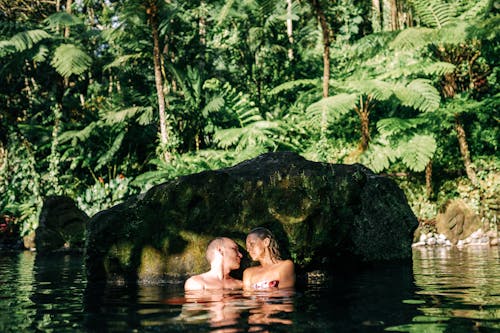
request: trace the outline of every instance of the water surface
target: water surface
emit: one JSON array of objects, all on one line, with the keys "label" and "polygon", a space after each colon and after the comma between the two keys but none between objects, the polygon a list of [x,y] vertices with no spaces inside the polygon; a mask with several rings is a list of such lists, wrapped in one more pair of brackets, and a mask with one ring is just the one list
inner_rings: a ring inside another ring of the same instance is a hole
[{"label": "water surface", "polygon": [[0,254],[0,332],[388,332],[500,332],[500,269],[498,247],[486,248],[478,247],[461,249],[413,249],[413,265],[386,265],[349,273],[338,271],[329,277],[304,281],[294,290],[249,293],[240,291],[185,294],[181,285],[125,286],[86,283],[81,255],[59,255],[42,256],[29,252]]}]

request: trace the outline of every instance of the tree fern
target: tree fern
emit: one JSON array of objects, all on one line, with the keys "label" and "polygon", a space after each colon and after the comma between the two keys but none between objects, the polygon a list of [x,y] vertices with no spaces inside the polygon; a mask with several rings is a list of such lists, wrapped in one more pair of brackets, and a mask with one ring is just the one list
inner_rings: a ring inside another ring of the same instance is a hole
[{"label": "tree fern", "polygon": [[58,73],[64,77],[68,77],[74,74],[78,75],[83,73],[91,66],[92,62],[92,58],[74,44],[62,44],[58,46],[54,52],[54,55],[52,59],[51,64],[55,69]]}]

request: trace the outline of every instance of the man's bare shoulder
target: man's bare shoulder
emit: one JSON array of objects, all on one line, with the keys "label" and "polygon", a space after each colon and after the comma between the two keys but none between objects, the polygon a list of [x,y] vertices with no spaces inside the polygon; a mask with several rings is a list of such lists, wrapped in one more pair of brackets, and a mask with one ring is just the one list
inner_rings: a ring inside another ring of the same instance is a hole
[{"label": "man's bare shoulder", "polygon": [[201,273],[200,275],[196,275],[191,277],[187,279],[184,285],[184,289],[187,290],[201,290],[205,289],[205,282],[203,277]]}]

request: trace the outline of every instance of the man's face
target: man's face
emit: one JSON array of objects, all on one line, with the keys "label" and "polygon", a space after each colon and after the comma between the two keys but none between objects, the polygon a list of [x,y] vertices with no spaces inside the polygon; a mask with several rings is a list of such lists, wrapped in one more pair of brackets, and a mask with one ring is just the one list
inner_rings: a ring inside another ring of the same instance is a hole
[{"label": "man's face", "polygon": [[237,269],[240,267],[240,263],[242,256],[242,255],[239,251],[238,246],[233,240],[229,239],[225,239],[224,242],[224,255],[225,265],[229,266],[231,270]]}]

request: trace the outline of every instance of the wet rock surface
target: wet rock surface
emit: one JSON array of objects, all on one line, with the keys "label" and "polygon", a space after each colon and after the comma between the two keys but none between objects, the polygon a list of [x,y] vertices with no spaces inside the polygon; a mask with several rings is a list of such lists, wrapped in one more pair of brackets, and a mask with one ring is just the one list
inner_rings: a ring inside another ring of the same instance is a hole
[{"label": "wet rock surface", "polygon": [[[88,280],[109,280],[162,281],[181,278],[208,269],[203,253],[209,240],[218,236],[231,237],[238,243],[243,254],[246,234],[254,227],[265,226],[273,231],[280,244],[284,257],[292,258],[297,266],[297,271],[311,271],[336,267],[338,262],[354,262],[367,263],[410,259],[413,233],[418,224],[401,190],[392,180],[375,174],[362,165],[343,165],[312,162],[294,153],[282,152],[265,154],[229,168],[198,173],[170,180],[105,211],[98,213],[90,221],[87,229],[85,262]],[[248,259],[243,261],[241,270],[248,265]]]}]

